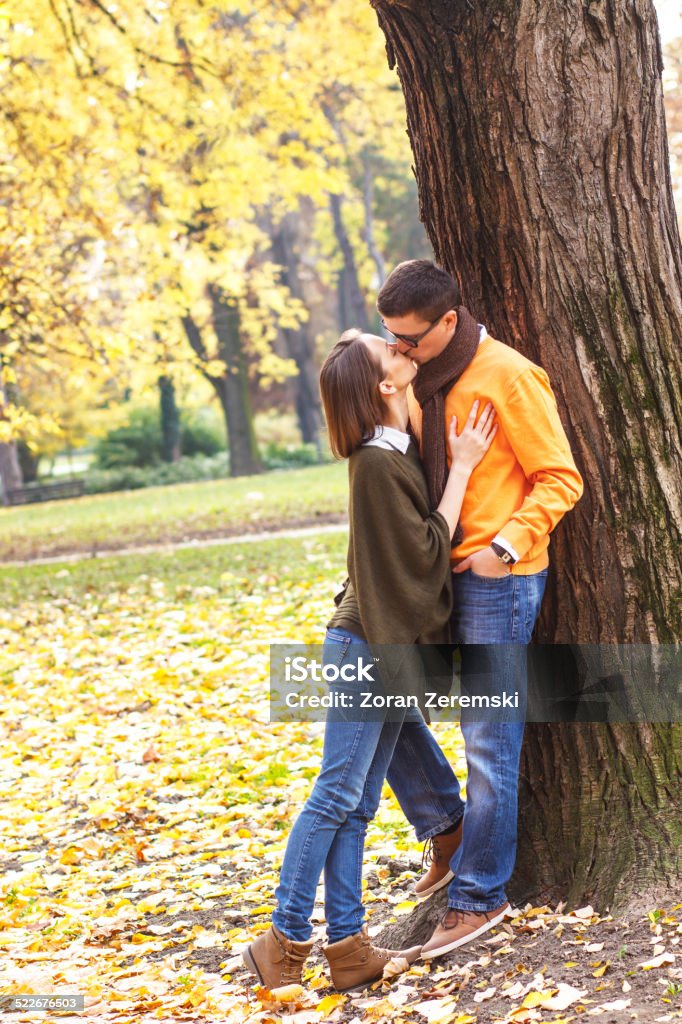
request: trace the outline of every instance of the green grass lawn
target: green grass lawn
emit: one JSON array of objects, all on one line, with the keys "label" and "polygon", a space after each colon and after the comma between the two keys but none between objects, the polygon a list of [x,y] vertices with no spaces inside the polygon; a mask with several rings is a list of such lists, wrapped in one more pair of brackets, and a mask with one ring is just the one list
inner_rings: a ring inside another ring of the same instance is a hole
[{"label": "green grass lawn", "polygon": [[333,596],[337,578],[343,577],[348,534],[344,532],[297,538],[263,540],[256,543],[233,544],[87,559],[73,563],[0,567],[0,608],[10,609],[23,602],[80,602],[100,599],[131,587],[143,598],[148,592],[152,595],[159,582],[182,602],[194,600],[196,588],[212,588],[225,597],[271,591],[286,592],[290,586],[312,578],[328,580],[329,597]]},{"label": "green grass lawn", "polygon": [[334,464],[281,471],[250,477],[182,484],[0,509],[0,562],[164,542],[276,529],[297,523],[312,523],[334,518],[343,519],[347,506],[347,470],[345,464]]}]

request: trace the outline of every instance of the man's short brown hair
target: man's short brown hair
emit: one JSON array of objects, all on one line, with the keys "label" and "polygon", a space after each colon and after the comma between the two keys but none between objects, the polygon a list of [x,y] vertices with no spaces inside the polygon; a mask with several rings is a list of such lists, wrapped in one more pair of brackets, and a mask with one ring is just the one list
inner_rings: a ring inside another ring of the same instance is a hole
[{"label": "man's short brown hair", "polygon": [[456,309],[461,303],[461,294],[459,286],[452,276],[429,260],[421,259],[403,262],[394,269],[380,289],[377,300],[377,308],[382,317],[401,317],[414,313],[431,322],[451,309]]}]

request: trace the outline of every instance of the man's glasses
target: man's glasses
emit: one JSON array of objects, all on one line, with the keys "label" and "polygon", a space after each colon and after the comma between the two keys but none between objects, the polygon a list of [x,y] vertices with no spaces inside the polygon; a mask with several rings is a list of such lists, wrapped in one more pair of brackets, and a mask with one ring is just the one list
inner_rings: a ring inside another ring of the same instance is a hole
[{"label": "man's glasses", "polygon": [[442,314],[431,322],[424,331],[417,335],[411,335],[395,334],[388,329],[383,318],[381,319],[381,323],[385,331],[394,339],[393,341],[387,340],[388,345],[395,345],[400,341],[412,348],[416,348],[421,340],[441,321],[446,314]]}]

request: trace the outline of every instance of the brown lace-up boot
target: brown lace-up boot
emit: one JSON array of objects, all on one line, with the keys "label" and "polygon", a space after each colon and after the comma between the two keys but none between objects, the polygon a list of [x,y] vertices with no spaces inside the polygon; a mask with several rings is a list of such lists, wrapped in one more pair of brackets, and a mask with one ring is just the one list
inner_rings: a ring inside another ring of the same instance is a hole
[{"label": "brown lace-up boot", "polygon": [[314,944],[312,940],[308,942],[297,942],[288,939],[273,925],[269,930],[261,935],[241,954],[247,968],[258,977],[260,983],[269,989],[276,988],[291,984],[300,984],[304,963]]},{"label": "brown lace-up boot", "polygon": [[425,899],[448,884],[455,875],[450,869],[450,860],[461,844],[463,818],[453,833],[436,835],[426,842],[422,859],[422,870],[428,866],[428,871],[418,881],[415,886],[415,894],[419,900]]},{"label": "brown lace-up boot", "polygon": [[398,951],[374,947],[364,926],[361,932],[324,947],[323,951],[329,965],[333,984],[341,992],[362,987],[382,977],[385,965],[394,957],[404,957],[410,965],[417,959],[421,950],[420,946]]}]

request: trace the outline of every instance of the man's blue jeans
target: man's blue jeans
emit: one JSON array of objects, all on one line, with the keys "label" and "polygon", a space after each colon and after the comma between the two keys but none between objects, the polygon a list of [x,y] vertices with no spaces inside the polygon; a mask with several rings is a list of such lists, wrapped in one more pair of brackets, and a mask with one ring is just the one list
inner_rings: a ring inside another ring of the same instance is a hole
[{"label": "man's blue jeans", "polygon": [[505,887],[513,870],[516,854],[518,766],[523,736],[527,685],[527,648],[541,604],[548,570],[528,576],[511,574],[498,578],[481,577],[469,570],[453,575],[453,642],[461,646],[463,695],[474,685],[478,692],[482,670],[486,676],[486,693],[519,692],[519,710],[486,716],[479,711],[462,709],[461,722],[467,765],[467,800],[462,801],[453,771],[442,772],[435,768],[435,751],[440,749],[429,730],[414,732],[406,726],[399,735],[386,778],[421,841],[444,830],[439,808],[448,807],[450,826],[463,819],[462,843],[449,864],[455,875],[449,887],[448,902],[450,907],[473,911],[489,911],[506,902]]},{"label": "man's blue jeans", "polygon": [[[367,825],[377,810],[386,773],[404,722],[409,722],[410,735],[424,753],[424,765],[417,766],[416,776],[425,779],[451,777],[456,787],[456,781],[447,760],[432,739],[430,731],[417,709],[406,709],[403,717],[392,708],[389,722],[380,710],[369,715],[358,710],[330,709],[327,717],[321,770],[311,793],[295,823],[289,838],[276,892],[277,907],[272,921],[284,935],[295,941],[307,941],[312,931],[310,922],[318,882],[323,869],[325,881],[325,906],[328,942],[336,942],[361,930],[364,918],[361,896],[362,863]],[[323,660],[325,665],[372,661],[372,653],[365,641],[342,629],[327,630]],[[448,827],[450,816],[435,797],[429,800],[418,813],[428,813],[433,833]],[[365,681],[359,684],[340,681],[330,684],[330,692],[383,691],[378,677],[373,685]]]}]

